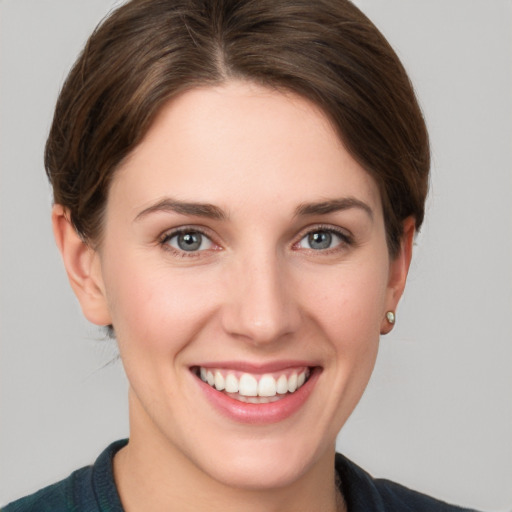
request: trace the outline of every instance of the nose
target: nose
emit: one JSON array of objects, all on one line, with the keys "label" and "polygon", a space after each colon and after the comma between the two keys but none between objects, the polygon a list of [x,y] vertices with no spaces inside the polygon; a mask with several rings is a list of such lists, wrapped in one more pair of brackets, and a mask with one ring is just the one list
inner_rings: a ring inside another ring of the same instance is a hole
[{"label": "nose", "polygon": [[266,345],[289,337],[295,333],[299,327],[301,316],[297,298],[294,293],[293,280],[284,262],[276,255],[269,255],[265,257],[253,255],[235,264],[229,274],[227,291],[222,312],[222,321],[225,331],[254,345]]}]

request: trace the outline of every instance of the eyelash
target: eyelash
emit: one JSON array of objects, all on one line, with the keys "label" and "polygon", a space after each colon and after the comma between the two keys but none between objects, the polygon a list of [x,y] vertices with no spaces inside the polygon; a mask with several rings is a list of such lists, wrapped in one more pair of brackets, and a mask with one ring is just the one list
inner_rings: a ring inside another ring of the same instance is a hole
[{"label": "eyelash", "polygon": [[[318,254],[330,254],[340,250],[340,246],[346,248],[354,245],[353,237],[345,231],[331,226],[321,225],[315,225],[304,229],[299,235],[297,241],[293,243],[292,247],[296,250],[300,249],[299,245],[304,238],[312,234],[322,232],[333,234],[342,241],[334,247],[318,250],[310,248],[305,250]],[[197,233],[207,238],[214,247],[220,247],[213,240],[211,236],[204,230],[196,226],[184,226],[165,233],[159,237],[158,243],[163,249],[170,252],[174,255],[182,258],[193,257],[200,257],[202,253],[210,249],[206,249],[194,251],[188,251],[176,249],[169,244],[170,239],[183,234],[188,234]]]},{"label": "eyelash", "polygon": [[316,226],[311,226],[304,229],[299,236],[299,240],[293,244],[293,247],[299,249],[299,245],[304,238],[312,234],[322,232],[333,234],[340,239],[340,243],[334,247],[321,250],[316,250],[311,248],[305,250],[318,254],[328,255],[343,249],[354,245],[354,240],[351,234],[347,233],[347,231],[328,225],[314,225]]},{"label": "eyelash", "polygon": [[184,226],[173,230],[166,232],[160,237],[158,242],[161,247],[175,256],[183,258],[192,257],[199,257],[206,250],[191,251],[180,250],[173,247],[169,244],[170,239],[183,234],[188,234],[197,233],[208,239],[214,246],[218,245],[213,241],[211,236],[207,234],[204,230],[196,226]]}]

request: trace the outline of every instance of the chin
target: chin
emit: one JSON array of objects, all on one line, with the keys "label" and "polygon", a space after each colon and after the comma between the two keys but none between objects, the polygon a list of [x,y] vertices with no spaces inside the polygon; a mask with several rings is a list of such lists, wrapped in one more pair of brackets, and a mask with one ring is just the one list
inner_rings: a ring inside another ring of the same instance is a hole
[{"label": "chin", "polygon": [[239,455],[233,460],[225,461],[221,464],[216,464],[210,476],[225,485],[234,488],[257,491],[277,489],[288,487],[301,478],[306,472],[309,465],[302,461],[295,461],[292,463],[283,460],[282,457],[270,457],[262,458],[261,456]]},{"label": "chin", "polygon": [[329,457],[329,462],[334,453],[334,443],[309,443],[303,438],[299,440],[292,435],[285,439],[259,437],[231,443],[227,447],[217,443],[215,453],[211,453],[211,440],[209,447],[200,453],[200,459],[196,459],[200,470],[207,474],[215,480],[229,487],[255,491],[285,488],[297,482],[317,464],[319,460],[325,457]]}]

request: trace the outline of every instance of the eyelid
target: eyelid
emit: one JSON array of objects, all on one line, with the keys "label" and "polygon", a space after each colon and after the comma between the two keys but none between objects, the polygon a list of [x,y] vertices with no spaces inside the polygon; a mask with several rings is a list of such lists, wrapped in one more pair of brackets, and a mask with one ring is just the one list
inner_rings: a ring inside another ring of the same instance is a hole
[{"label": "eyelid", "polygon": [[[305,237],[312,233],[320,231],[324,231],[332,233],[338,236],[342,241],[342,245],[349,246],[354,244],[354,238],[351,232],[348,230],[340,227],[327,224],[316,224],[314,225],[310,225],[302,229],[297,236],[296,240],[293,244],[293,248],[297,248],[298,245],[303,239]],[[336,250],[336,247],[330,249],[326,249],[322,251],[311,249],[312,251],[319,252],[327,252],[331,251]]]},{"label": "eyelid", "polygon": [[[177,227],[168,229],[161,233],[157,238],[158,244],[165,250],[183,257],[196,257],[206,252],[214,250],[218,250],[222,247],[217,243],[209,230],[201,226],[193,225],[182,225]],[[168,244],[168,241],[175,236],[186,233],[194,233],[192,232],[198,233],[207,238],[212,243],[213,248],[196,251],[191,251],[189,252],[177,249]]]},{"label": "eyelid", "polygon": [[[203,253],[222,249],[222,245],[216,241],[216,236],[212,234],[210,229],[196,225],[182,225],[163,231],[157,238],[157,243],[167,250],[180,256],[191,257],[197,257]],[[206,249],[198,251],[182,251],[171,246],[166,242],[171,238],[181,233],[197,232],[206,237],[210,240],[214,247],[210,249]],[[341,246],[350,246],[354,244],[354,238],[351,232],[345,228],[328,224],[313,224],[305,227],[299,232],[292,244],[292,248],[299,250],[298,245],[304,237],[314,232],[323,231],[329,232],[338,236],[342,240]],[[339,246],[320,251],[312,249],[310,250],[319,253],[326,253],[337,250]]]}]

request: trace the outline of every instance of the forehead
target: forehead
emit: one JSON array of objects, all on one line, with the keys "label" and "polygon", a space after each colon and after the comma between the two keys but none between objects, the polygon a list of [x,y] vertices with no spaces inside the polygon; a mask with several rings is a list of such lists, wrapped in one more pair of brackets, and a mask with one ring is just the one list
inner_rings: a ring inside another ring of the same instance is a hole
[{"label": "forehead", "polygon": [[378,189],[373,179],[352,157],[345,148],[328,119],[316,105],[298,95],[243,82],[232,82],[221,86],[197,88],[186,92],[171,100],[162,108],[143,140],[128,157],[116,174],[111,189],[111,200],[120,194],[134,210],[167,195],[183,200],[205,201],[230,209],[252,203],[261,208],[279,205],[283,208],[295,209],[298,203],[325,199],[346,195],[353,195],[380,208],[380,199]]}]

